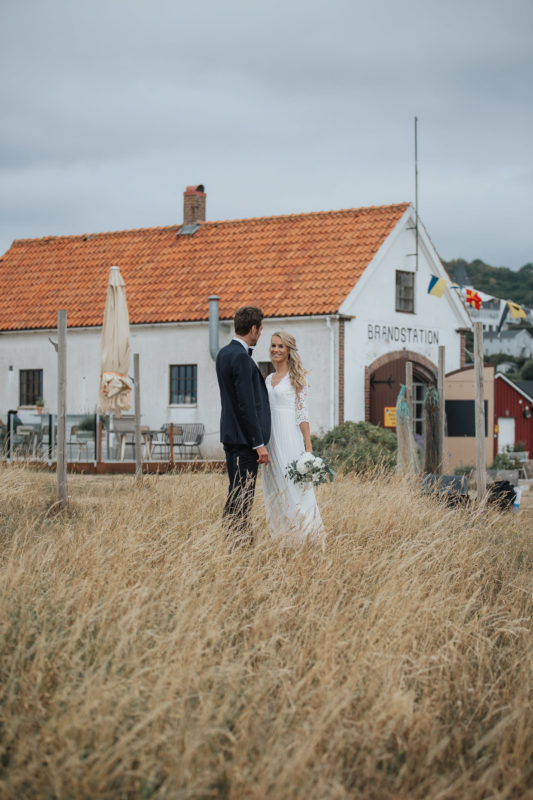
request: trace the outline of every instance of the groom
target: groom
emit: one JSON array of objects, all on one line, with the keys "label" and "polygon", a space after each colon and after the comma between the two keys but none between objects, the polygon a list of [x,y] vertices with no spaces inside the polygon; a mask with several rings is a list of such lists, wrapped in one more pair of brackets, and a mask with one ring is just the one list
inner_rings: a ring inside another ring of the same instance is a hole
[{"label": "groom", "polygon": [[271,421],[268,394],[263,377],[251,357],[253,348],[259,339],[262,330],[263,312],[255,307],[242,307],[236,313],[234,319],[235,335],[230,343],[219,351],[216,361],[216,367],[221,399],[221,440],[225,451],[229,482],[228,495],[223,514],[229,532],[235,535],[237,543],[253,543],[252,535],[248,531],[248,516],[253,500],[259,463],[269,464],[269,456],[266,447],[270,437]]}]

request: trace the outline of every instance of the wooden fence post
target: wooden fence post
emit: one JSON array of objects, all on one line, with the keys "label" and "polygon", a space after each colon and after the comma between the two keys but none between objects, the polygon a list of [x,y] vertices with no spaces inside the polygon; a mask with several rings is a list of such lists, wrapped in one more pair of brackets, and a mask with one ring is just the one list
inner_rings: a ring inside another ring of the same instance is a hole
[{"label": "wooden fence post", "polygon": [[172,470],[174,467],[174,424],[170,422],[168,431],[169,441],[169,453],[170,463]]},{"label": "wooden fence post", "polygon": [[98,420],[98,428],[97,432],[98,440],[98,446],[97,465],[102,461],[102,437],[103,425],[101,417],[99,415]]},{"label": "wooden fence post", "polygon": [[406,400],[408,404],[409,408],[410,421],[411,427],[410,432],[412,436],[414,432],[413,401],[413,363],[409,361],[406,364]]},{"label": "wooden fence post", "polygon": [[66,358],[67,354],[66,349],[67,310],[58,310],[58,401],[57,460],[56,467],[57,471],[58,499],[60,507],[66,507],[68,500],[67,493],[66,460]]},{"label": "wooden fence post", "polygon": [[141,448],[142,450],[140,423],[141,412],[140,405],[140,380],[139,357],[139,353],[134,353],[134,391],[135,413],[135,445],[136,467],[135,474],[138,481],[142,476],[142,457]]},{"label": "wooden fence post", "polygon": [[483,342],[483,326],[481,322],[474,322],[474,360],[475,382],[475,422],[476,444],[476,475],[477,497],[480,501],[486,492],[486,457],[485,432],[484,375]]},{"label": "wooden fence post", "polygon": [[439,406],[439,472],[444,475],[445,471],[445,393],[445,346],[438,346],[438,382]]}]

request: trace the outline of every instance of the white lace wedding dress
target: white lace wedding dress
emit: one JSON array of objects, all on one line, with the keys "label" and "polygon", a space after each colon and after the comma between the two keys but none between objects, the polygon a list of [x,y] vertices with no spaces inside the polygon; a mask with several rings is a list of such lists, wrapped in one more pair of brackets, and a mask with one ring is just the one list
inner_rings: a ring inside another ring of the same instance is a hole
[{"label": "white lace wedding dress", "polygon": [[267,447],[271,463],[262,466],[262,482],[266,514],[272,538],[282,538],[288,543],[294,545],[303,543],[307,540],[316,541],[325,539],[325,533],[312,484],[295,484],[286,475],[288,464],[301,456],[305,449],[303,436],[299,426],[301,422],[309,421],[307,409],[307,387],[298,393],[292,385],[288,374],[276,385],[272,387],[272,373],[266,379],[270,405],[272,422],[271,436]]}]

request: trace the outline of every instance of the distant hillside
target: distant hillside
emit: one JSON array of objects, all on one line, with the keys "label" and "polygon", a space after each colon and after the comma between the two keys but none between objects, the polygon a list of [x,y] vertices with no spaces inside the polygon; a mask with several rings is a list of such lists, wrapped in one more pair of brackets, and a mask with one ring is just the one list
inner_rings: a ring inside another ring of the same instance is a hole
[{"label": "distant hillside", "polygon": [[455,280],[455,273],[461,266],[465,269],[472,285],[477,289],[481,291],[499,298],[511,300],[533,309],[533,263],[526,264],[517,271],[504,267],[494,267],[486,264],[478,259],[468,262],[463,259],[454,259],[448,262],[442,261],[451,278]]}]

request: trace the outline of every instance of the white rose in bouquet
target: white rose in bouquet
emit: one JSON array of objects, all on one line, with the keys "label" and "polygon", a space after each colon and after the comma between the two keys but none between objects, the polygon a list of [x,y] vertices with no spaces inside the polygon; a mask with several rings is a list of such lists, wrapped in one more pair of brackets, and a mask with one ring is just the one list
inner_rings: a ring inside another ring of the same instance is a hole
[{"label": "white rose in bouquet", "polygon": [[300,475],[305,475],[311,471],[314,459],[313,455],[311,453],[305,452],[300,457],[297,462],[296,467]]},{"label": "white rose in bouquet", "polygon": [[305,475],[307,471],[307,465],[302,456],[296,462],[296,468],[299,474],[301,475]]},{"label": "white rose in bouquet", "polygon": [[318,485],[328,480],[332,481],[335,474],[333,470],[325,460],[308,452],[304,452],[299,458],[287,465],[286,477],[290,478],[295,484],[303,484],[310,483]]}]

